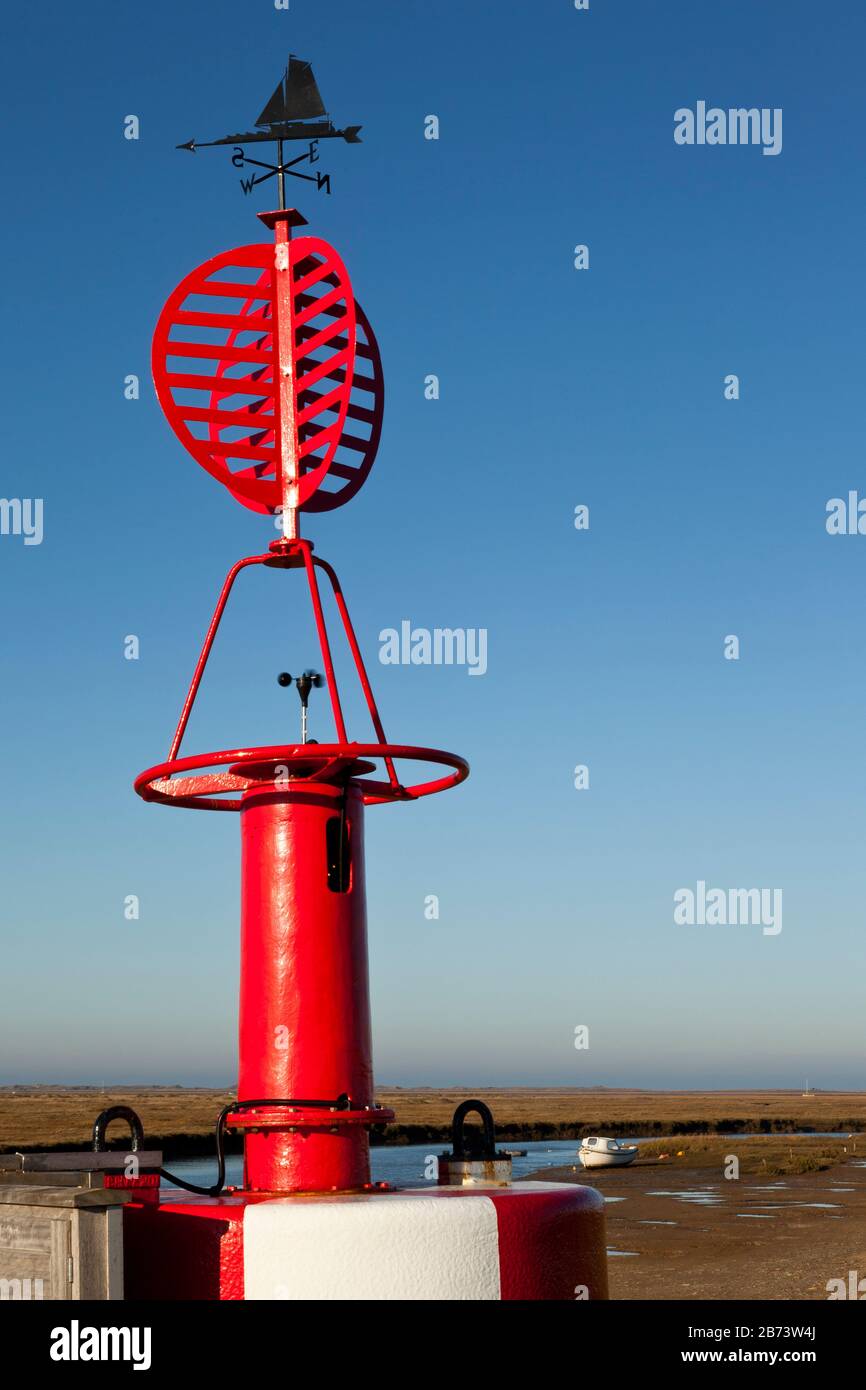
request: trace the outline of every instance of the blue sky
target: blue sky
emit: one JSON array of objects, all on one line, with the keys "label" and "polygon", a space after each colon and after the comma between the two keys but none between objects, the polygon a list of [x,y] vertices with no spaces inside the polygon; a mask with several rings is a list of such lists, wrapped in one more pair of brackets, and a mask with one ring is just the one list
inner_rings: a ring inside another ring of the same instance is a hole
[{"label": "blue sky", "polygon": [[[353,504],[304,528],[342,577],[391,739],[453,749],[471,759],[471,780],[449,796],[370,811],[366,827],[376,1070],[381,1082],[681,1086],[864,1085],[863,536],[827,536],[826,501],[865,486],[862,416],[863,334],[862,7],[790,0],[644,3],[422,3],[190,2],[72,7],[52,1],[5,17],[3,178],[5,183],[2,496],[44,499],[44,543],[0,536],[3,759],[0,1080],[230,1082],[235,1070],[239,851],[237,819],[143,805],[130,789],[135,773],[164,757],[218,585],[232,561],[272,539],[272,523],[240,508],[184,453],[163,419],[148,380],[149,340],[166,295],[190,269],[217,251],[260,238],[254,212],[271,198],[244,198],[224,152],[176,153],[175,144],[249,127],[292,51],[311,61],[335,120],[363,124],[363,145],[322,147],[334,195],[295,191],[312,231],[336,243],[380,340],[388,390],[383,444],[370,480]],[[276,671],[315,662],[309,625],[289,577],[266,572],[242,580],[188,735],[187,751],[295,737]],[[487,628],[489,671],[379,665],[378,633],[407,617],[414,625]],[[783,109],[783,150],[676,145],[673,112],[697,104]],[[672,895],[702,880],[717,888],[782,888],[784,928],[675,926]],[[141,400],[123,399],[126,374],[141,374]],[[590,246],[590,270],[573,269],[575,244]],[[123,660],[127,633],[140,637],[140,661]],[[124,920],[125,895],[139,895],[141,920]],[[589,765],[590,789],[574,790],[574,765]],[[140,117],[140,140],[123,139],[125,115]],[[723,659],[726,635],[740,637],[740,660]],[[439,921],[424,919],[425,895],[439,895]],[[440,117],[440,140],[424,140],[426,115]],[[427,374],[440,376],[440,400],[424,399]],[[739,375],[740,400],[724,400],[727,374]],[[590,506],[590,530],[572,526],[579,503]],[[575,1026],[589,1026],[590,1049],[573,1048]]]}]

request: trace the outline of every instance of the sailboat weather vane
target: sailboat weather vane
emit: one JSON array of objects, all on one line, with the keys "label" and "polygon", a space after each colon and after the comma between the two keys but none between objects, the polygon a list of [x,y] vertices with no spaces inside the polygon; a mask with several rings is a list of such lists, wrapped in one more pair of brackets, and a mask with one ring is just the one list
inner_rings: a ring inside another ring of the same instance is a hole
[{"label": "sailboat weather vane", "polygon": [[[318,144],[321,139],[340,138],[351,144],[360,142],[359,125],[337,129],[325,109],[310,63],[290,55],[286,71],[256,121],[254,131],[228,135],[214,141],[198,142],[194,139],[176,147],[193,152],[202,147],[233,146],[232,165],[239,169],[260,169],[265,171],[240,180],[246,195],[259,184],[276,177],[279,191],[279,208],[285,209],[285,175],[316,183],[318,189],[330,194],[330,175],[319,172],[305,173],[295,167],[305,162],[312,165],[319,161]],[[251,143],[272,142],[276,144],[277,162],[272,163],[247,156],[245,147]],[[284,157],[284,143],[305,140],[309,146],[305,152],[289,160]]]}]

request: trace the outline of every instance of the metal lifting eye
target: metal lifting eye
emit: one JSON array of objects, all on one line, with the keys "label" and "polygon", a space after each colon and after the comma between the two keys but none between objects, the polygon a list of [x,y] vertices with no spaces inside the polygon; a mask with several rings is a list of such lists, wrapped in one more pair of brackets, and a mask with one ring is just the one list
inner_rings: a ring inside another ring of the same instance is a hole
[{"label": "metal lifting eye", "polygon": [[277,677],[279,686],[287,687],[295,683],[300,697],[302,709],[301,732],[301,742],[305,744],[308,742],[308,702],[311,691],[315,688],[321,688],[324,684],[324,679],[322,675],[308,669],[294,679],[289,672],[281,672]]}]

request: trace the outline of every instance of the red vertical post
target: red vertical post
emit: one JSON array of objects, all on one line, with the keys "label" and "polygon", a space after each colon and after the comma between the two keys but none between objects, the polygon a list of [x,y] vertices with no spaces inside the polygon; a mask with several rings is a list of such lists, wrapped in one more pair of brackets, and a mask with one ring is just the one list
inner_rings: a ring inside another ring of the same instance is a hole
[{"label": "red vertical post", "polygon": [[[240,814],[242,842],[240,1030],[239,1101],[259,1099],[298,1101],[298,1110],[266,1109],[245,1115],[245,1190],[274,1192],[351,1190],[370,1183],[368,1132],[358,1114],[374,1105],[367,954],[363,838],[363,802],[359,790],[343,784],[290,781],[265,783],[244,793]],[[332,1100],[347,1094],[349,1109],[316,1111],[303,1107],[307,1100]]]},{"label": "red vertical post", "polygon": [[283,534],[286,539],[295,539],[299,536],[298,513],[299,450],[296,411],[296,387],[294,375],[295,302],[291,262],[291,236],[293,227],[306,224],[306,219],[294,209],[259,214],[260,218],[274,233],[274,258],[272,303],[274,356],[274,391],[275,443],[277,475],[280,483]]}]

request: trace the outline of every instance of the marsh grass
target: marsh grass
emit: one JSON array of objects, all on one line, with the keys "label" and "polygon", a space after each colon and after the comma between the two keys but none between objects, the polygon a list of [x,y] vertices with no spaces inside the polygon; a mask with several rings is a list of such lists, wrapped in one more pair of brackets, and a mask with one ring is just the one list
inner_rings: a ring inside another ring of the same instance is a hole
[{"label": "marsh grass", "polygon": [[653,1161],[666,1166],[691,1169],[710,1168],[721,1171],[730,1155],[738,1158],[740,1175],[789,1176],[804,1173],[822,1171],[846,1162],[855,1152],[852,1141],[830,1140],[802,1135],[781,1139],[775,1136],[743,1138],[736,1136],[695,1136],[673,1135],[665,1140],[648,1142],[641,1145],[639,1162]]},{"label": "marsh grass", "polygon": [[[491,1106],[501,1141],[577,1139],[593,1133],[658,1137],[676,1134],[692,1143],[719,1135],[755,1132],[771,1135],[799,1130],[845,1131],[866,1130],[866,1093],[819,1093],[805,1098],[794,1092],[665,1092],[553,1088],[537,1089],[403,1088],[380,1086],[377,1100],[397,1112],[396,1122],[373,1139],[390,1143],[440,1143],[449,1138],[451,1117],[458,1104],[472,1095]],[[0,1088],[0,1150],[87,1147],[95,1115],[112,1104],[128,1104],[140,1113],[148,1142],[173,1154],[210,1153],[213,1146],[213,1127],[219,1109],[236,1094],[230,1089],[161,1087],[91,1087],[20,1086]],[[109,1132],[122,1148],[126,1136],[120,1123]],[[866,1153],[866,1133],[861,1138],[860,1154]]]}]

